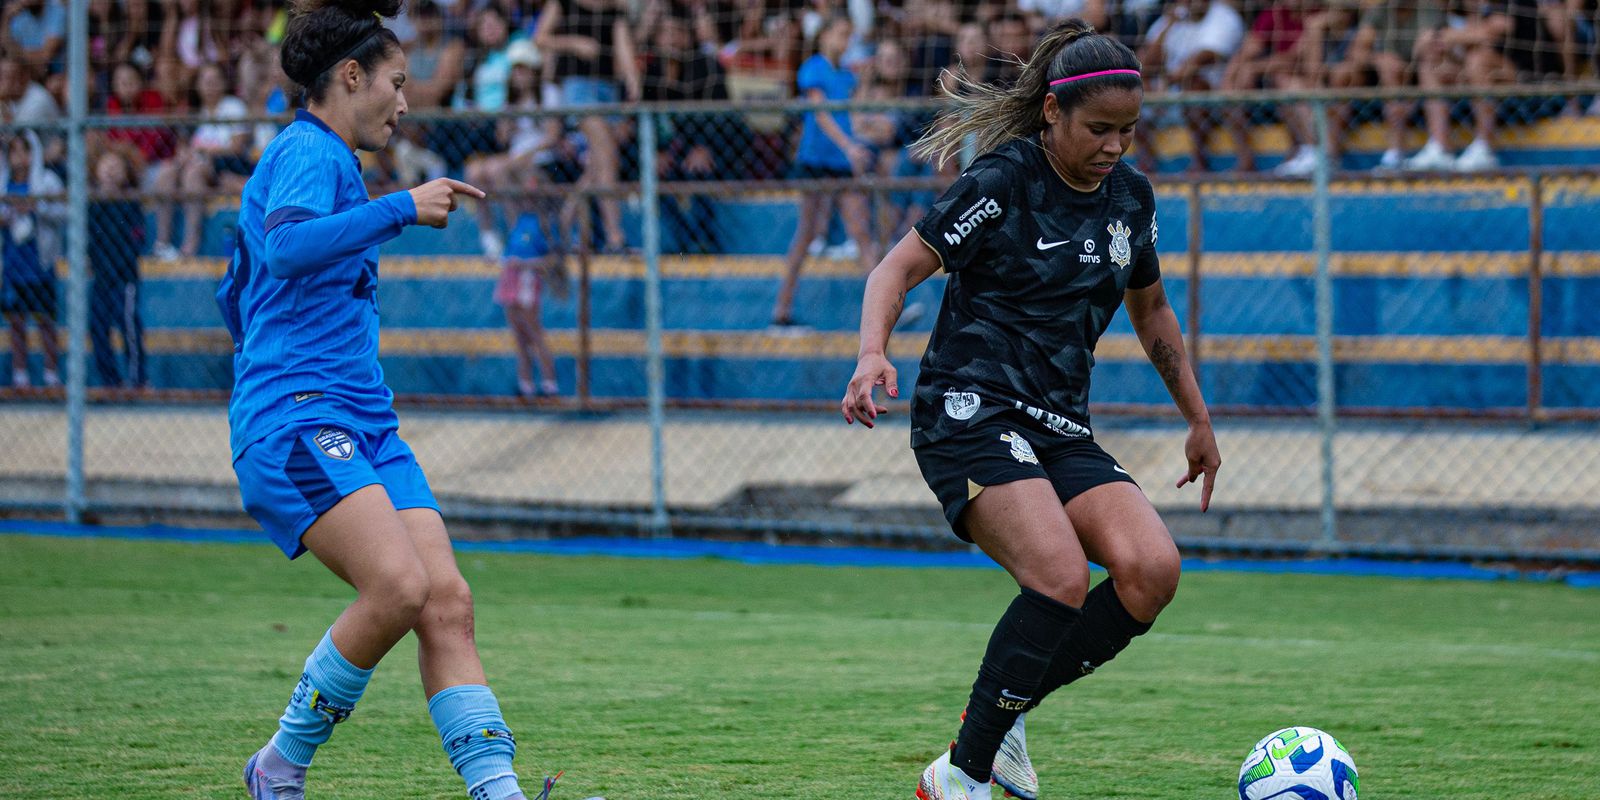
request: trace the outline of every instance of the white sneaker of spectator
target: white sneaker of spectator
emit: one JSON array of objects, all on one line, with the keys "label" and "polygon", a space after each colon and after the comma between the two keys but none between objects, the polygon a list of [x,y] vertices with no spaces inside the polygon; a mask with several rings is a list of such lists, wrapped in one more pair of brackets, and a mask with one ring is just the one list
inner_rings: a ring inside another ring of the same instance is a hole
[{"label": "white sneaker of spectator", "polygon": [[808,255],[812,257],[817,257],[822,255],[827,245],[824,237],[817,237],[812,240],[808,246],[807,251]]},{"label": "white sneaker of spectator", "polygon": [[1315,148],[1309,145],[1300,145],[1292,156],[1276,166],[1273,170],[1275,175],[1287,177],[1303,177],[1311,174],[1315,171],[1318,160],[1318,155]]},{"label": "white sneaker of spectator", "polygon": [[152,250],[152,254],[161,261],[170,262],[176,261],[181,258],[181,254],[179,250],[169,243],[162,242],[153,246]]},{"label": "white sneaker of spectator", "polygon": [[490,259],[499,259],[503,253],[504,244],[499,234],[493,230],[486,229],[480,231],[480,246],[485,256]]},{"label": "white sneaker of spectator", "polygon": [[46,369],[43,372],[43,386],[50,388],[61,388],[62,382],[56,370]]},{"label": "white sneaker of spectator", "polygon": [[849,260],[855,259],[859,257],[859,245],[852,239],[848,239],[838,245],[825,248],[824,252],[824,256],[830,259]]},{"label": "white sneaker of spectator", "polygon": [[1375,171],[1382,172],[1392,172],[1400,170],[1403,165],[1404,157],[1402,151],[1395,149],[1388,149],[1382,154],[1378,163],[1375,168]]},{"label": "white sneaker of spectator", "polygon": [[1462,172],[1476,172],[1497,169],[1499,165],[1499,160],[1488,143],[1480,139],[1475,139],[1469,146],[1465,148],[1455,161],[1455,170]]},{"label": "white sneaker of spectator", "polygon": [[1454,169],[1456,165],[1456,160],[1444,145],[1434,140],[1430,139],[1418,153],[1403,162],[1403,168],[1409,171],[1449,171]]},{"label": "white sneaker of spectator", "polygon": [[29,374],[26,370],[13,370],[12,377],[12,388],[27,388],[31,386]]}]

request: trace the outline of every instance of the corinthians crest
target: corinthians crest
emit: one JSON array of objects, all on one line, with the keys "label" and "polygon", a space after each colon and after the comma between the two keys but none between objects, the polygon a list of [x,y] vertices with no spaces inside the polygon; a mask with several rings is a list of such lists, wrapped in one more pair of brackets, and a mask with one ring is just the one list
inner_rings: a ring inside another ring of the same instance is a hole
[{"label": "corinthians crest", "polygon": [[1109,250],[1109,256],[1112,262],[1118,266],[1124,268],[1128,266],[1131,260],[1131,249],[1129,241],[1129,236],[1132,231],[1120,219],[1107,226],[1107,231],[1113,235]]}]

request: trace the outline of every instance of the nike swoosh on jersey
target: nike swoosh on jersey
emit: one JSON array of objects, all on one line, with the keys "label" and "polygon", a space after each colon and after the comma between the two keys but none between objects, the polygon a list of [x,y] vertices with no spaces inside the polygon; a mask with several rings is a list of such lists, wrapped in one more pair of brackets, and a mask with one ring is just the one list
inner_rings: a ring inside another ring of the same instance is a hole
[{"label": "nike swoosh on jersey", "polygon": [[1071,240],[1065,240],[1049,243],[1045,242],[1041,236],[1036,243],[1037,248],[1042,251],[1047,250],[1066,244],[1070,243]]}]

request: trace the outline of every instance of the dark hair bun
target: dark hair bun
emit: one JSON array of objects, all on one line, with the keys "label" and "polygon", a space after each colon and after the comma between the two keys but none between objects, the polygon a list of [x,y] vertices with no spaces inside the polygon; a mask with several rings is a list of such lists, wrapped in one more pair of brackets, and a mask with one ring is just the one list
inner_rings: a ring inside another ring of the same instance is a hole
[{"label": "dark hair bun", "polygon": [[404,0],[294,0],[292,13],[296,15],[310,14],[324,8],[338,8],[355,17],[370,16],[374,14],[391,19],[398,15],[403,5]]}]

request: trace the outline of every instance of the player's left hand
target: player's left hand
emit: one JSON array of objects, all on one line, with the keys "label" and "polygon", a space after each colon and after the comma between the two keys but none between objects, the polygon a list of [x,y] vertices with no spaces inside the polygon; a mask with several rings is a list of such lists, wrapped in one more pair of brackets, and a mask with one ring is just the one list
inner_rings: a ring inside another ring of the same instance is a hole
[{"label": "player's left hand", "polygon": [[1209,422],[1190,426],[1185,445],[1185,454],[1188,465],[1187,473],[1177,481],[1176,487],[1180,488],[1203,475],[1200,504],[1202,512],[1208,510],[1216,474],[1221,464],[1220,454],[1213,430]]}]

